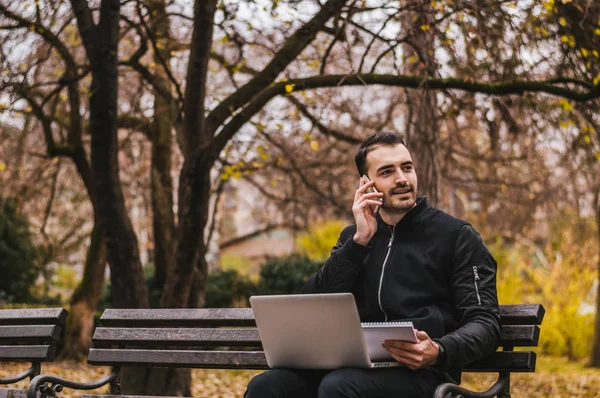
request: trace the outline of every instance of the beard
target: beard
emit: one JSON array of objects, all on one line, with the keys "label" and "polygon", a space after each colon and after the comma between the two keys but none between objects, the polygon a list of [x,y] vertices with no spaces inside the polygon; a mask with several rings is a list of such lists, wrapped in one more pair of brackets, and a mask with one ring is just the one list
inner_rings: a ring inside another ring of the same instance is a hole
[{"label": "beard", "polygon": [[387,211],[395,213],[405,213],[415,206],[417,197],[416,192],[416,187],[410,184],[401,187],[397,187],[389,191],[383,201],[383,206]]}]

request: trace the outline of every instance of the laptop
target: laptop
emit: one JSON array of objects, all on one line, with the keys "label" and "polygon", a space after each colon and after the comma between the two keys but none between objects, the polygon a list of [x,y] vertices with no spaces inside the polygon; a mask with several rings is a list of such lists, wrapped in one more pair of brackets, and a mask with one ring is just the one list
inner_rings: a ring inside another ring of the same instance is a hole
[{"label": "laptop", "polygon": [[371,361],[354,298],[351,293],[336,293],[332,294],[312,294],[290,295],[251,296],[250,301],[269,368],[334,369],[346,367],[363,368],[375,368],[401,366],[397,361],[375,362]]}]

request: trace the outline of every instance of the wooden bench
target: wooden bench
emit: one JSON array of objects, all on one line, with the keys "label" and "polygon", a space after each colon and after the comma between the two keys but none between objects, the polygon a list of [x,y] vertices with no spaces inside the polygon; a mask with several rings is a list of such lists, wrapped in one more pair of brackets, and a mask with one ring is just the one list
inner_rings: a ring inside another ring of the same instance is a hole
[{"label": "wooden bench", "polygon": [[[268,369],[251,309],[245,308],[227,309],[174,309],[128,310],[106,309],[100,320],[102,327],[97,328],[93,337],[93,346],[88,357],[88,363],[92,365],[113,366],[113,371],[103,379],[90,383],[77,383],[50,375],[37,376],[30,385],[29,397],[33,398],[40,387],[49,395],[65,387],[87,390],[110,384],[112,394],[120,394],[120,367],[131,366],[184,368],[253,369]],[[532,347],[537,345],[544,312],[542,305],[505,305],[500,307],[503,327],[501,341],[502,351],[493,354],[487,358],[469,364],[464,371],[471,372],[499,372],[499,379],[487,393],[475,395],[455,385],[442,384],[436,392],[436,397],[445,397],[449,394],[461,394],[466,397],[489,397],[500,394],[509,395],[510,373],[515,372],[535,372],[536,354],[530,351],[512,351],[516,347]]]},{"label": "wooden bench", "polygon": [[[27,370],[10,377],[0,378],[0,385],[4,385],[16,383],[27,378],[33,378],[41,373],[41,363],[54,360],[67,314],[67,310],[60,308],[48,308],[46,309],[14,309],[0,310],[0,361],[15,362],[30,362],[31,366]],[[27,390],[12,388],[0,388],[0,398],[19,397],[25,397]]]}]

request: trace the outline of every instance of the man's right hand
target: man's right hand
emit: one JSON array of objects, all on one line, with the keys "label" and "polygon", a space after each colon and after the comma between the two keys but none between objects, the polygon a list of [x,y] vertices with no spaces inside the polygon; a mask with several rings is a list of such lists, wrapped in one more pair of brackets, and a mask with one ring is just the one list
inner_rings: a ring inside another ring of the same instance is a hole
[{"label": "man's right hand", "polygon": [[366,184],[361,177],[359,187],[356,192],[352,209],[356,226],[356,232],[352,239],[357,243],[366,246],[367,246],[377,229],[377,221],[373,209],[381,205],[381,198],[383,197],[383,193],[378,192],[368,193],[366,192],[368,188],[373,186],[374,182],[370,181]]}]

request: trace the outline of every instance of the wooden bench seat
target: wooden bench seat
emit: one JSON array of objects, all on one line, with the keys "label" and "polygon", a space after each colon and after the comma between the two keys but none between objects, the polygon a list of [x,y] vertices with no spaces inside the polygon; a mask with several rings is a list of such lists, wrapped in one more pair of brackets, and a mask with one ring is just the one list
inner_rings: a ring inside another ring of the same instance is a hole
[{"label": "wooden bench seat", "polygon": [[[93,346],[88,357],[88,363],[92,365],[112,366],[114,371],[101,382],[112,383],[111,391],[119,391],[119,372],[121,367],[132,366],[185,368],[246,369],[268,369],[252,311],[248,308],[233,309],[166,309],[138,310],[106,309],[100,320],[102,326],[96,329],[93,338]],[[501,350],[488,357],[468,364],[465,371],[472,372],[499,372],[500,377],[494,388],[500,389],[502,393],[508,393],[511,372],[535,372],[536,354],[531,351],[512,351],[516,347],[537,347],[544,310],[541,305],[505,305],[500,307],[502,327]],[[97,388],[100,381],[84,385],[51,376],[39,376],[29,393],[45,383],[60,384],[67,387],[85,389]],[[440,398],[453,391],[455,385],[443,386]]]},{"label": "wooden bench seat", "polygon": [[[68,312],[62,308],[48,308],[44,309],[12,309],[0,310],[0,362],[31,362],[31,366],[27,370],[9,377],[0,378],[0,385],[13,384],[25,379],[37,376],[41,371],[41,363],[53,361],[56,355],[57,347],[60,341],[61,334]],[[22,397],[26,396],[26,390],[13,388],[0,388],[0,398],[11,397]]]}]

